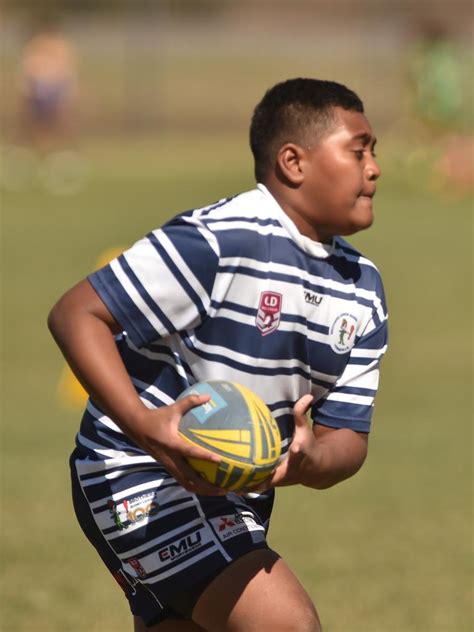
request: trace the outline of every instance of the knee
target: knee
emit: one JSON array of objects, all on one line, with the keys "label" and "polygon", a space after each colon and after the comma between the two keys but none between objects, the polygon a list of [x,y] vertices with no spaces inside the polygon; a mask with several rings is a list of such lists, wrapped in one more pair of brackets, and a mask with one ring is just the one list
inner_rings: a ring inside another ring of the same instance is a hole
[{"label": "knee", "polygon": [[285,614],[277,614],[275,618],[266,623],[265,629],[272,630],[272,632],[322,632],[321,624],[316,610],[312,604],[301,606]]},{"label": "knee", "polygon": [[[313,605],[312,607],[302,608],[296,617],[297,620],[294,623],[294,632],[322,632],[322,629],[319,617]],[[292,630],[291,626],[286,628],[288,630]]]}]

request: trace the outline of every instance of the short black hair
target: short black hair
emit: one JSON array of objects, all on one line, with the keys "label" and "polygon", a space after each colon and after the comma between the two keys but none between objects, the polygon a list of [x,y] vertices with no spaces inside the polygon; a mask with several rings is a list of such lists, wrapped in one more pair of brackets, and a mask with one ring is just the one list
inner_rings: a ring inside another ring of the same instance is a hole
[{"label": "short black hair", "polygon": [[363,113],[364,109],[362,101],[354,92],[343,85],[336,82],[309,78],[293,78],[277,84],[268,90],[253,112],[250,129],[250,145],[255,161],[255,176],[258,182],[262,182],[274,162],[278,150],[285,142],[292,142],[302,145],[309,131],[312,135],[312,139],[321,137],[330,127],[335,120],[333,108],[338,107]]}]

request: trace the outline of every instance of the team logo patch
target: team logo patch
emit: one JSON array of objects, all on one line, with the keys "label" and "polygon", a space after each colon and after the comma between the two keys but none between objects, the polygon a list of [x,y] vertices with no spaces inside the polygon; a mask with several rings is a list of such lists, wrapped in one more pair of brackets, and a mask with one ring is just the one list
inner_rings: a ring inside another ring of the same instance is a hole
[{"label": "team logo patch", "polygon": [[354,345],[358,321],[357,321],[356,317],[348,313],[342,313],[334,321],[330,329],[330,346],[336,353],[341,354],[348,352]]},{"label": "team logo patch", "polygon": [[141,579],[145,579],[146,577],[146,572],[140,561],[136,558],[133,557],[126,560],[126,563],[131,566],[133,570],[134,570],[137,577]]},{"label": "team logo patch", "polygon": [[266,335],[271,333],[279,327],[282,305],[282,295],[275,292],[265,291],[260,294],[260,300],[256,318],[256,324],[262,335]]},{"label": "team logo patch", "polygon": [[253,515],[249,512],[243,512],[208,519],[210,522],[221,541],[225,541],[238,535],[252,531],[264,531],[264,527],[257,523]]},{"label": "team logo patch", "polygon": [[156,500],[156,491],[143,494],[139,496],[128,499],[123,499],[120,503],[115,503],[112,499],[108,500],[107,505],[112,519],[118,530],[128,529],[132,525],[146,519],[150,516],[156,515],[159,511],[159,506]]}]

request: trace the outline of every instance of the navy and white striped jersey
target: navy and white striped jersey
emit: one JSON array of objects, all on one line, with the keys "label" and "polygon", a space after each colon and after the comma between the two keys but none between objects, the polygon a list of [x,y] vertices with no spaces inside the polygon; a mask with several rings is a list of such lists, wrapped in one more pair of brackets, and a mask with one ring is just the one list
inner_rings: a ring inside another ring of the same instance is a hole
[{"label": "navy and white striped jersey", "polygon": [[[183,213],[147,235],[111,263],[90,276],[90,282],[125,331],[116,338],[119,351],[139,395],[149,408],[172,403],[187,386],[205,379],[224,379],[238,382],[253,390],[268,404],[280,427],[285,447],[291,439],[293,428],[292,406],[302,396],[311,392],[315,398],[311,414],[316,423],[368,433],[379,379],[379,364],[387,345],[387,315],[381,279],[376,267],[341,238],[335,238],[331,245],[324,245],[303,237],[266,188],[260,185],[256,189],[207,207]],[[77,440],[79,448],[92,460],[123,459],[143,463],[151,459],[129,441],[112,420],[89,401]]]}]

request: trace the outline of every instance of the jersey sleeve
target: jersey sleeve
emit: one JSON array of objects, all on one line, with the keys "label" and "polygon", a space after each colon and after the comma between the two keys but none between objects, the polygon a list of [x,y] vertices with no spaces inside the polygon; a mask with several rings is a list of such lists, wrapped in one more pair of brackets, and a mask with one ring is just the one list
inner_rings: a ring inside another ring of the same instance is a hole
[{"label": "jersey sleeve", "polygon": [[93,287],[136,346],[140,347],[176,332],[197,327],[207,315],[219,258],[218,245],[212,233],[196,217],[183,215],[176,218],[161,228],[151,232],[114,260],[88,277]]},{"label": "jersey sleeve", "polygon": [[388,337],[387,312],[382,289],[382,297],[378,299],[368,323],[352,349],[348,362],[342,374],[327,394],[315,403],[312,409],[312,417],[314,422],[333,428],[348,428],[358,432],[369,432],[372,418],[375,397],[378,389],[381,360],[387,349]]}]

